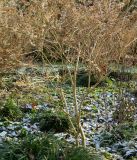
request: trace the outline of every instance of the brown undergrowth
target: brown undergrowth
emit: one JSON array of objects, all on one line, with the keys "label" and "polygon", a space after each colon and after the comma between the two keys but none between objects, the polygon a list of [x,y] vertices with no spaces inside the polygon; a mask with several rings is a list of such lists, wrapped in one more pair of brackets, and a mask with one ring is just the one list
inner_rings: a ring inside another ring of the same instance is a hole
[{"label": "brown undergrowth", "polygon": [[136,41],[137,31],[135,18],[136,20],[137,14],[135,10],[132,14],[126,14],[121,16],[123,6],[127,4],[126,1],[122,3],[111,2],[103,0],[99,2],[95,0],[91,6],[83,5],[73,0],[67,1],[68,0],[50,1],[52,0],[43,1],[45,0],[37,1],[24,0],[20,1],[11,0],[9,1],[4,0],[0,2],[0,60],[0,64],[2,68],[10,68],[17,65],[23,60],[22,56],[30,54],[35,54],[35,57],[41,57],[48,62],[50,58],[50,60],[61,60],[73,63],[75,62],[79,53],[80,53],[80,60],[85,64],[86,64],[89,70],[95,70],[101,73],[106,72],[108,64],[113,61],[119,62],[119,60],[123,59],[128,50],[129,55],[131,52],[131,50],[129,51],[130,46],[133,46]]}]

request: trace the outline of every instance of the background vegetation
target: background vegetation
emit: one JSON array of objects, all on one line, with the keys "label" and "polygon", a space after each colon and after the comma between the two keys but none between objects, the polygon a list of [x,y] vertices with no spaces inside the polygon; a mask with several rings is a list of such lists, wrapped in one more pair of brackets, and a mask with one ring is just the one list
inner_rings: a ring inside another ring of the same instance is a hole
[{"label": "background vegetation", "polygon": [[[136,95],[136,90],[132,92],[136,83],[136,76],[132,72],[128,73],[128,71],[124,72],[125,68],[131,68],[136,65],[137,59],[137,12],[136,10],[137,4],[136,0],[124,0],[120,1],[102,0],[31,0],[0,0],[0,64],[1,68],[0,73],[0,87],[1,91],[0,96],[1,101],[0,114],[2,123],[2,136],[7,134],[8,126],[11,122],[20,121],[24,126],[24,116],[29,124],[29,129],[23,128],[19,129],[19,142],[12,140],[4,142],[0,151],[2,154],[2,159],[20,159],[29,160],[42,159],[79,160],[83,157],[88,157],[85,159],[99,159],[109,157],[108,159],[113,159],[108,152],[104,152],[98,148],[103,147],[107,150],[108,145],[115,149],[114,145],[119,139],[122,144],[122,138],[125,140],[135,140],[136,126],[136,121],[135,117],[136,111],[135,97],[132,101],[132,94]],[[48,134],[51,132],[55,135],[55,133],[66,132],[75,138],[72,145],[64,141],[62,142],[55,137]],[[126,159],[136,156],[137,149],[133,149],[128,153],[117,147],[116,151]],[[85,129],[84,122],[89,123],[89,119],[95,121],[95,126]],[[41,134],[28,135],[33,132],[33,128],[30,127],[36,124],[38,128],[37,132]],[[27,68],[26,75],[18,72],[27,66],[31,68]],[[88,140],[97,142],[91,144],[89,149],[86,148]],[[89,107],[92,99],[99,103]],[[111,124],[105,120],[110,118],[110,113],[112,119]],[[43,106],[49,110],[40,110]],[[42,68],[42,72],[38,70],[38,66]],[[124,128],[123,124],[127,124],[128,128]],[[130,84],[124,82],[133,80]],[[43,101],[49,104],[45,107]],[[86,112],[91,109],[91,115]],[[130,130],[134,134],[129,136]],[[106,119],[102,118],[104,112]],[[120,71],[115,70],[116,66]],[[88,132],[93,131],[89,136]],[[101,122],[102,126],[98,126]],[[3,126],[7,130],[3,130]],[[108,138],[112,139],[109,142]],[[61,68],[54,68],[57,66]]]}]

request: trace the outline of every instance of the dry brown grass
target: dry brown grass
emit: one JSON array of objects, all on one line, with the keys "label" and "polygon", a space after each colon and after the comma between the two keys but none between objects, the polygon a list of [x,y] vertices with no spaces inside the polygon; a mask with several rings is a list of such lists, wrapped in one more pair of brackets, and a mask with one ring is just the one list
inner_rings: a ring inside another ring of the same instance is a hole
[{"label": "dry brown grass", "polygon": [[[50,60],[60,59],[66,62],[73,63],[75,62],[79,53],[80,53],[80,60],[85,64],[89,70],[97,71],[101,73],[106,73],[108,64],[114,61],[117,62],[124,58],[130,45],[135,41],[136,41],[137,33],[136,21],[137,13],[133,11],[133,14],[119,16],[122,8],[121,3],[118,3],[104,0],[98,1],[94,1],[94,5],[88,7],[84,5],[77,3],[73,0],[68,1],[66,0],[29,1],[25,0],[19,1],[12,0],[8,1],[4,0],[0,2],[0,57],[1,61],[0,62],[1,67],[6,68],[10,68],[17,65],[22,60],[22,56],[29,53],[34,52],[43,57],[43,59]],[[124,3],[127,4],[126,0]]]}]

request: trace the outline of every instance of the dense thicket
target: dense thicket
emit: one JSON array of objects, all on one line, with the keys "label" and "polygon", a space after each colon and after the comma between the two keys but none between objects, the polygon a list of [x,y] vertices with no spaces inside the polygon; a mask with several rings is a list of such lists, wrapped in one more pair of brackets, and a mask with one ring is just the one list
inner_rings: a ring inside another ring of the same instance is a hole
[{"label": "dense thicket", "polygon": [[[80,54],[80,60],[90,68],[94,68],[105,73],[107,64],[113,61],[120,62],[118,61],[126,57],[126,53],[134,52],[134,56],[136,52],[136,42],[137,32],[136,23],[137,13],[135,9],[137,3],[133,0],[120,2],[114,1],[113,2],[104,0],[99,1],[93,0],[95,1],[54,0],[56,1],[49,0],[45,1],[21,0],[23,1],[13,0],[8,1],[4,0],[0,2],[0,36],[1,34],[0,43],[0,65],[4,68],[9,68],[16,66],[22,62],[24,55],[34,55],[35,59],[37,57],[47,60],[64,60],[71,63],[75,62],[77,55]],[[131,13],[129,8],[133,8]]]}]

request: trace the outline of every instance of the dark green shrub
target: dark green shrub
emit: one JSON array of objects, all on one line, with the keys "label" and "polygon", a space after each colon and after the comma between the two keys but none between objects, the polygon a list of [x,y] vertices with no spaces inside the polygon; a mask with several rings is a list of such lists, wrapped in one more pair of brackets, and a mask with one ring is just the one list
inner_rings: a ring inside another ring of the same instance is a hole
[{"label": "dark green shrub", "polygon": [[[89,76],[87,72],[88,71],[81,70],[83,71],[79,71],[77,75],[77,86],[89,87],[88,86],[88,82]],[[96,76],[93,74],[91,74],[90,77],[90,85],[92,85],[96,84],[98,80]]]},{"label": "dark green shrub", "polygon": [[55,112],[51,110],[50,111],[46,111],[37,115],[37,117],[36,117],[31,121],[36,122],[34,121],[40,122],[40,130],[43,131],[52,132],[56,132],[56,133],[68,131],[70,127],[70,124],[68,119],[66,115],[62,112]]},{"label": "dark green shrub", "polygon": [[13,98],[8,98],[7,100],[0,109],[0,115],[3,117],[5,117],[9,119],[16,119],[21,117],[22,115],[22,113],[20,109],[17,104]]},{"label": "dark green shrub", "polygon": [[[88,83],[89,77],[88,71],[87,71],[84,69],[79,69],[79,71],[77,73],[77,81],[76,83],[77,87],[82,87],[80,86],[84,87],[88,87]],[[64,68],[59,70],[59,74],[60,76],[65,78],[66,79],[66,83],[69,84],[71,84],[71,80],[67,77],[69,77],[69,72],[67,68]],[[93,85],[95,85],[97,83],[98,79],[99,78],[92,73],[90,76],[90,86]],[[74,70],[72,68],[71,70],[71,74],[74,74]]]}]

